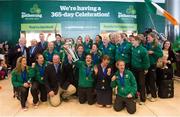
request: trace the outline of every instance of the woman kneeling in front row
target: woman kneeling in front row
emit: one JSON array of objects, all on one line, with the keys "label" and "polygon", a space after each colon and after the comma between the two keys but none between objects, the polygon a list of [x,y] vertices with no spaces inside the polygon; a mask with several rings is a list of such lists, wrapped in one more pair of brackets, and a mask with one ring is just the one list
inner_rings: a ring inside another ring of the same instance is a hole
[{"label": "woman kneeling in front row", "polygon": [[117,85],[117,93],[115,101],[114,106],[113,105],[115,111],[120,111],[124,108],[126,107],[128,112],[128,113],[132,114],[136,112],[136,104],[134,100],[134,97],[137,91],[137,86],[135,78],[131,71],[125,69],[125,62],[123,61],[117,61],[116,64],[116,66],[118,70],[112,78],[112,80],[111,84],[112,88],[115,88]]}]

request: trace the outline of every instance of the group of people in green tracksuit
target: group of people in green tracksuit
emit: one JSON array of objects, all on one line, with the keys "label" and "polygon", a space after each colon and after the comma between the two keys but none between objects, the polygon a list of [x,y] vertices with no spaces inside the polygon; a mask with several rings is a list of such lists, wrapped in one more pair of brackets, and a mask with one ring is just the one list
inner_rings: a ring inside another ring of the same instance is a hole
[{"label": "group of people in green tracksuit", "polygon": [[[97,35],[94,41],[87,35],[84,42],[79,36],[75,41],[70,38],[65,40],[58,34],[55,35],[56,39],[54,42],[47,42],[43,38],[44,33],[40,33],[40,42],[33,46],[37,47],[35,60],[28,64],[28,56],[21,56],[17,59],[16,66],[12,72],[12,83],[15,91],[23,109],[27,111],[27,105],[26,105],[29,89],[30,89],[33,99],[34,108],[37,108],[40,103],[50,100],[51,106],[56,106],[60,105],[62,101],[67,102],[72,95],[77,96],[80,104],[87,103],[91,105],[97,102],[98,107],[105,107],[109,108],[113,106],[115,111],[119,111],[126,107],[128,113],[132,114],[136,112],[136,104],[135,99],[140,98],[140,105],[144,104],[147,98],[153,102],[157,100],[156,89],[156,64],[158,59],[163,56],[162,50],[154,33],[148,33],[146,41],[144,44],[145,36],[142,40],[142,35],[133,36],[132,35],[130,41],[124,33],[118,33],[114,34],[114,40],[106,34],[101,35]],[[40,48],[42,41],[46,43],[46,48]],[[74,60],[74,56],[71,52],[77,55],[78,60]],[[69,52],[70,47],[72,51]],[[31,47],[30,49],[31,53],[32,54]]]}]

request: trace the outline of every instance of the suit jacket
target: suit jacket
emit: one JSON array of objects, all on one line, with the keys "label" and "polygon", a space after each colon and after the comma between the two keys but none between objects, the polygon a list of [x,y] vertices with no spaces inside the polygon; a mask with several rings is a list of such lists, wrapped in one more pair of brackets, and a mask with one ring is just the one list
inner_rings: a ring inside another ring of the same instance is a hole
[{"label": "suit jacket", "polygon": [[103,73],[103,70],[100,63],[97,67],[98,67],[98,74],[94,76],[97,78],[95,78],[96,82],[96,89],[99,90],[111,90],[111,79],[113,75],[113,71],[111,71],[111,75],[109,77],[107,74],[107,69],[111,67],[108,66],[106,69],[106,73]]},{"label": "suit jacket", "polygon": [[40,52],[37,46],[35,46],[34,51],[31,53],[32,46],[30,46],[29,49],[29,54],[30,58],[29,56],[30,64],[30,65],[35,62],[36,62],[36,56],[39,52],[40,54]]},{"label": "suit jacket", "polygon": [[[17,59],[23,55],[23,52],[22,51],[18,51],[18,49],[22,49],[21,48],[19,44],[17,45],[13,48],[10,49],[9,54],[10,57],[14,59],[11,59],[11,64],[12,68],[15,68]],[[24,47],[24,51],[26,51],[27,63],[29,65],[30,65],[29,60],[29,49],[26,47]]]},{"label": "suit jacket", "polygon": [[59,65],[57,74],[54,66],[54,64],[50,64],[46,67],[44,76],[45,84],[47,91],[47,92],[54,91],[56,95],[57,93],[60,85],[61,88],[66,90],[70,84],[70,82],[68,82],[68,81],[64,76],[64,74],[63,65],[62,68],[60,63]]},{"label": "suit jacket", "polygon": [[43,54],[44,50],[48,49],[47,48],[47,42],[45,41],[43,45],[45,46],[43,48],[41,42],[38,42],[37,46],[38,48],[39,53]]}]

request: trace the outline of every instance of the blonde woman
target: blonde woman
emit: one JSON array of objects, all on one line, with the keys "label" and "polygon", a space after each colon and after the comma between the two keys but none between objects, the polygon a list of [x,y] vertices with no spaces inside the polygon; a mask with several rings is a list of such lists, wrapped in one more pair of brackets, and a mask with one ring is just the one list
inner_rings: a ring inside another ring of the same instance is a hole
[{"label": "blonde woman", "polygon": [[31,85],[30,80],[31,79],[30,76],[31,76],[30,69],[27,65],[27,62],[26,57],[19,57],[17,60],[15,69],[12,72],[12,82],[13,86],[18,93],[20,95],[18,95],[20,100],[22,109],[25,111],[27,110],[26,103],[28,95],[29,89]]},{"label": "blonde woman", "polygon": [[157,91],[156,87],[155,83],[156,85],[156,64],[159,58],[163,56],[163,53],[161,48],[159,44],[158,45],[157,35],[153,33],[149,33],[147,36],[147,43],[145,47],[146,47],[148,54],[150,62],[150,66],[148,70],[148,73],[146,75],[146,84],[147,98],[152,102],[156,101],[157,97],[156,91]]}]

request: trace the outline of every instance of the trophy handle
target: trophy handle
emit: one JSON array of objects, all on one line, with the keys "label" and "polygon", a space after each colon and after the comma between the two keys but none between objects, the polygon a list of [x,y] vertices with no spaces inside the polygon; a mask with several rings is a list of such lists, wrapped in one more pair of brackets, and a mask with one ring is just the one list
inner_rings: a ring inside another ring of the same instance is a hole
[{"label": "trophy handle", "polygon": [[66,54],[70,54],[72,57],[72,61],[75,62],[79,60],[79,59],[76,53],[72,48],[72,45],[68,44],[67,43],[67,47],[64,47]]}]

